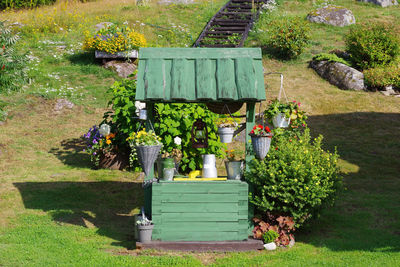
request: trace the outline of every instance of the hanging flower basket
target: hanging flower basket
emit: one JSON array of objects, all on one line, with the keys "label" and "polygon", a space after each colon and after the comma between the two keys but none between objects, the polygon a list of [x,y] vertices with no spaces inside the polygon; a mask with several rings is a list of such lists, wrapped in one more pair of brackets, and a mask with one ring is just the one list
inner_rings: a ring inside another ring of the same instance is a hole
[{"label": "hanging flower basket", "polygon": [[151,169],[152,169],[155,162],[161,149],[162,145],[155,145],[151,146],[135,146],[139,162],[140,163],[145,174],[147,177],[149,174]]},{"label": "hanging flower basket", "polygon": [[270,148],[270,146],[272,138],[273,135],[271,134],[267,136],[251,136],[253,148],[253,150],[256,156],[259,160],[263,160],[266,156]]},{"label": "hanging flower basket", "polygon": [[289,126],[290,122],[290,118],[287,118],[285,114],[283,113],[279,113],[272,118],[272,122],[275,128],[287,128]]},{"label": "hanging flower basket", "polygon": [[258,159],[263,160],[266,156],[270,148],[271,140],[273,135],[270,130],[268,126],[264,127],[263,125],[255,125],[249,135],[251,136],[252,142],[253,150],[255,154]]},{"label": "hanging flower basket", "polygon": [[234,128],[228,127],[220,127],[219,126],[218,131],[220,137],[220,141],[223,143],[231,143],[232,141],[235,130]]}]

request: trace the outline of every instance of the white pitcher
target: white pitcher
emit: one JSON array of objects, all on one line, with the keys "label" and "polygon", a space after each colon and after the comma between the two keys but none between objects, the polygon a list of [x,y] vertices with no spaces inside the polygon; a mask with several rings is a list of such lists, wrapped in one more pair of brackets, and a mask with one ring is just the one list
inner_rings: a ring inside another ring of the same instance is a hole
[{"label": "white pitcher", "polygon": [[215,178],[217,177],[217,173],[216,162],[215,154],[206,154],[202,155],[203,162],[202,177],[207,178]]}]

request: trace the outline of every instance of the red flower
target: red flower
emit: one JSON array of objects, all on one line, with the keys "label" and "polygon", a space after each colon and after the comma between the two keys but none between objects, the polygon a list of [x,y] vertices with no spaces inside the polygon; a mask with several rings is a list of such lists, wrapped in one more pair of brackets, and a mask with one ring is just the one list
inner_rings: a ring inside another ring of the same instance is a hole
[{"label": "red flower", "polygon": [[258,125],[258,128],[263,129],[263,126],[262,125]]},{"label": "red flower", "polygon": [[271,131],[269,127],[267,126],[265,126],[265,131],[268,133],[272,132]]},{"label": "red flower", "polygon": [[275,147],[275,150],[278,150],[278,147]]},{"label": "red flower", "polygon": [[3,65],[1,69],[2,70],[6,69],[5,68],[5,65]]},{"label": "red flower", "polygon": [[253,129],[250,133],[250,134],[254,134],[254,130]]}]

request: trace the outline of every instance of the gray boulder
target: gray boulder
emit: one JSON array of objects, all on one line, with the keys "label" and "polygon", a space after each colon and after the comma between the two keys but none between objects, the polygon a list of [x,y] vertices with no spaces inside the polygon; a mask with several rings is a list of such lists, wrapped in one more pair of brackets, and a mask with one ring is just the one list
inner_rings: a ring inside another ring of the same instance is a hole
[{"label": "gray boulder", "polygon": [[365,89],[364,84],[364,77],[363,73],[353,68],[341,63],[336,62],[322,61],[312,61],[309,66],[314,69],[321,77],[327,80],[332,84],[342,89],[347,90],[355,90],[357,91]]},{"label": "gray boulder", "polygon": [[343,7],[337,6],[328,5],[313,11],[308,14],[307,18],[310,22],[328,24],[328,25],[339,26],[341,27],[353,24],[356,22],[354,15],[351,11]]},{"label": "gray boulder", "polygon": [[108,69],[111,69],[117,72],[118,76],[125,78],[126,78],[136,70],[136,65],[132,63],[121,61],[115,60],[111,60],[113,61],[109,61],[104,64],[104,67]]},{"label": "gray boulder", "polygon": [[380,7],[385,7],[394,5],[398,5],[398,1],[396,0],[357,0],[361,2],[372,3],[378,5],[382,6]]}]

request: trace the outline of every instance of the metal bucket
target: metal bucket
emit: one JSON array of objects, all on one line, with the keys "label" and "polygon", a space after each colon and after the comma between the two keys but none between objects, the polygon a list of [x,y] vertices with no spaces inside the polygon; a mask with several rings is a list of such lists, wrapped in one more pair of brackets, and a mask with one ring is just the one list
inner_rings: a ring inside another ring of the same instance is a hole
[{"label": "metal bucket", "polygon": [[234,130],[235,132],[234,128],[224,127],[220,127],[222,128],[218,128],[218,132],[220,137],[220,141],[223,143],[231,143],[233,138]]}]

